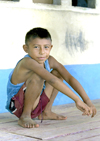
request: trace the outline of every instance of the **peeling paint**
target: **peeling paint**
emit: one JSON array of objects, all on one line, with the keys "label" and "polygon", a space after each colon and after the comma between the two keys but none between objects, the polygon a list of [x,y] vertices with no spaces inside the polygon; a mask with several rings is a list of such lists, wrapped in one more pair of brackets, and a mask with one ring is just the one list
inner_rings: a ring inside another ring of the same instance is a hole
[{"label": "peeling paint", "polygon": [[84,36],[81,30],[78,34],[73,33],[75,34],[72,33],[74,32],[71,32],[67,31],[66,34],[65,39],[65,43],[66,47],[71,55],[74,54],[75,51],[80,51],[81,53],[88,48],[87,47],[88,42],[84,39]]}]

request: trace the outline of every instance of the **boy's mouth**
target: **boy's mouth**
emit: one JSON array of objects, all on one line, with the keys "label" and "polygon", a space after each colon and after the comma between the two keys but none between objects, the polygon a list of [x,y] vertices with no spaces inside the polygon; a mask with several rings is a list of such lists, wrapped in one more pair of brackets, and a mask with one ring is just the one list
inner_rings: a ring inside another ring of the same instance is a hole
[{"label": "boy's mouth", "polygon": [[38,57],[39,60],[44,60],[46,58],[44,57]]}]

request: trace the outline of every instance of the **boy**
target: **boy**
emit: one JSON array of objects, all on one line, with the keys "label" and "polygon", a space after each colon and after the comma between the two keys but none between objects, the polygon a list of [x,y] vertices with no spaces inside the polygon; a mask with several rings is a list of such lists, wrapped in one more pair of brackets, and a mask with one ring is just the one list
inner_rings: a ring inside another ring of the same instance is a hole
[{"label": "boy", "polygon": [[[18,123],[20,126],[28,128],[39,127],[39,125],[34,121],[31,119],[37,117],[40,119],[55,119],[64,120],[68,117],[61,116],[56,114],[51,111],[51,108],[58,91],[60,91],[75,101],[76,105],[77,108],[83,112],[83,115],[87,115],[93,117],[96,113],[96,109],[85,92],[81,85],[64,67],[64,66],[51,56],[50,57],[50,52],[53,46],[51,36],[47,30],[42,28],[33,28],[33,29],[29,31],[26,35],[25,40],[25,45],[23,45],[23,49],[28,54],[18,62],[14,70],[10,73],[7,88],[7,92],[8,98],[6,107],[10,112],[14,114],[19,118]],[[83,100],[82,102],[79,97],[72,92],[63,82],[63,80],[64,80],[73,87]]]}]

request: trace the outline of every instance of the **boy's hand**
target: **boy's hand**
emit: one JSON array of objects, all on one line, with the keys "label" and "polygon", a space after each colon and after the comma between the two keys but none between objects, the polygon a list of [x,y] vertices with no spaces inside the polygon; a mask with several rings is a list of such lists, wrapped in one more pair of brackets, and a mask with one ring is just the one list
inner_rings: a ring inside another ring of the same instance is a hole
[{"label": "boy's hand", "polygon": [[76,102],[76,106],[79,110],[83,112],[82,116],[83,115],[89,115],[87,116],[92,115],[93,118],[93,115],[92,108],[91,108],[86,104],[80,100]]},{"label": "boy's hand", "polygon": [[92,103],[90,99],[88,99],[85,103],[91,108],[92,112],[91,118],[92,116],[93,118],[96,114],[96,112],[97,112],[95,107]]},{"label": "boy's hand", "polygon": [[95,116],[97,111],[96,110],[95,106],[94,105],[90,107],[92,111],[92,113],[91,117],[94,117]]}]

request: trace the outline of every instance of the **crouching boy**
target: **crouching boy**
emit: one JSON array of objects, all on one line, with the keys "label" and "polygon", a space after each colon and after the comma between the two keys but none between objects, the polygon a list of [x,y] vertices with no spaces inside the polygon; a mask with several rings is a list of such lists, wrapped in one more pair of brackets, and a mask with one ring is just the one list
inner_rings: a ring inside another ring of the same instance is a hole
[{"label": "crouching boy", "polygon": [[[7,96],[8,96],[6,108],[12,113],[16,115],[19,118],[18,123],[20,126],[28,128],[39,127],[39,124],[38,124],[32,119],[38,116],[39,119],[47,120],[45,119],[65,120],[67,117],[62,116],[52,112],[51,109],[53,103],[56,96],[59,90],[61,92],[75,101],[76,105],[77,108],[83,112],[83,115],[90,115],[93,117],[96,113],[96,109],[90,100],[80,83],[66,70],[62,64],[58,62],[55,58],[50,55],[50,52],[53,46],[51,36],[49,32],[46,29],[38,27],[40,28],[34,28],[28,32],[27,33],[25,39],[25,45],[23,45],[23,49],[27,54],[20,60],[19,60],[17,64],[11,73],[10,72],[7,88]],[[66,85],[63,83],[63,79],[64,80],[80,95],[83,100],[83,101]]]}]

